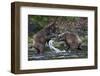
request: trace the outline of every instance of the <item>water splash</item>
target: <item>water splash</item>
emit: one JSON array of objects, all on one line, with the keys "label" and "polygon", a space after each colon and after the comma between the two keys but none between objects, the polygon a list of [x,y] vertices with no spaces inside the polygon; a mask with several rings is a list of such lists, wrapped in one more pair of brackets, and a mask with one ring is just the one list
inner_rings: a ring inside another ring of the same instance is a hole
[{"label": "water splash", "polygon": [[49,40],[49,47],[50,49],[55,51],[56,53],[65,52],[67,51],[63,50],[61,51],[60,49],[56,48],[53,46],[54,40]]}]

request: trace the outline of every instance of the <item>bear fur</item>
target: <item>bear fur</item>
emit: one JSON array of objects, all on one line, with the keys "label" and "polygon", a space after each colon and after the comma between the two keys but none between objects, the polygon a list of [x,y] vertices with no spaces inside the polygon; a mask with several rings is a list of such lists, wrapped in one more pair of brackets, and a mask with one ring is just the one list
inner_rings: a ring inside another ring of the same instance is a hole
[{"label": "bear fur", "polygon": [[33,47],[37,50],[37,54],[42,54],[44,51],[45,46],[46,42],[48,42],[51,38],[55,36],[56,31],[57,33],[56,29],[57,31],[57,26],[55,26],[55,23],[53,23],[49,24],[49,25],[45,27],[34,35],[33,38]]},{"label": "bear fur", "polygon": [[74,33],[70,32],[66,31],[68,32],[63,33],[58,36],[58,39],[62,41],[65,41],[66,45],[67,45],[68,49],[77,49],[81,50],[80,44],[81,46],[82,41],[78,35]]}]

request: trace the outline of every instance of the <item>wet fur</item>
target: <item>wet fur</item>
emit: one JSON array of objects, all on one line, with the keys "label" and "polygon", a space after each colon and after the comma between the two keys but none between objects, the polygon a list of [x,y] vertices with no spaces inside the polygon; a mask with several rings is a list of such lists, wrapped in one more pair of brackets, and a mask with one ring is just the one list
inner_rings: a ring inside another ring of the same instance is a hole
[{"label": "wet fur", "polygon": [[[47,42],[51,39],[50,38],[54,37],[54,34],[52,33],[55,33],[57,28],[55,25],[55,23],[51,23],[53,24],[50,24],[38,32],[33,36],[33,47],[37,50],[37,54],[42,54],[44,51],[45,46],[46,42]],[[52,34],[52,35],[51,36],[51,34]]]},{"label": "wet fur", "polygon": [[65,42],[68,47],[68,49],[79,49],[80,51],[81,47],[80,49],[81,42],[82,42],[80,38],[77,34],[69,32],[64,32],[66,33],[60,34],[58,38],[59,38],[59,40],[65,41]]}]

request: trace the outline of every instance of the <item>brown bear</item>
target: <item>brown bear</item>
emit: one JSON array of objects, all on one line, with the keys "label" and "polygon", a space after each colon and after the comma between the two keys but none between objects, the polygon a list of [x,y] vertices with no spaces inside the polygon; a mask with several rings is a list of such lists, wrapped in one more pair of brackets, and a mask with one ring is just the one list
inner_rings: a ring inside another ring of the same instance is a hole
[{"label": "brown bear", "polygon": [[51,38],[55,36],[55,32],[56,33],[58,28],[57,27],[54,22],[52,23],[51,23],[47,26],[45,27],[34,35],[33,38],[33,47],[37,50],[37,54],[42,54],[44,51],[45,46],[46,42],[48,42],[50,39]]},{"label": "brown bear", "polygon": [[77,34],[70,32],[66,31],[68,32],[63,33],[58,36],[58,39],[62,41],[66,41],[65,42],[68,48],[67,47],[67,51],[69,49],[77,49],[81,50],[81,47],[80,46],[82,42],[80,38]]}]

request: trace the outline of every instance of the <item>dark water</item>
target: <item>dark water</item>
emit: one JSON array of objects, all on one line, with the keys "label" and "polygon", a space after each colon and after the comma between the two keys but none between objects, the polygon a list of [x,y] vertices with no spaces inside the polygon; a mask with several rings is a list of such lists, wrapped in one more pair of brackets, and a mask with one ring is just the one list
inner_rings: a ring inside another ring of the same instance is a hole
[{"label": "dark water", "polygon": [[28,58],[29,62],[31,60],[48,60],[61,59],[73,59],[77,58],[75,59],[80,58],[87,58],[88,54],[87,53],[87,46],[83,46],[81,50],[72,50],[62,51],[57,53],[53,50],[48,50],[50,51],[44,50],[44,53],[40,55],[37,54],[36,51],[33,50],[35,49],[29,48],[28,53]]}]

